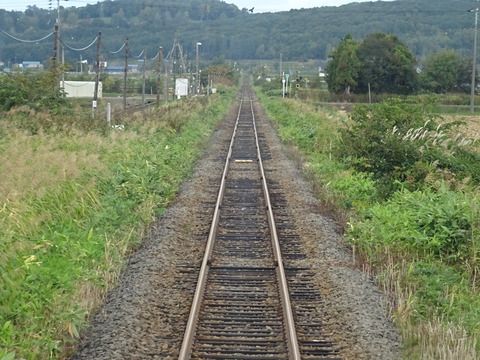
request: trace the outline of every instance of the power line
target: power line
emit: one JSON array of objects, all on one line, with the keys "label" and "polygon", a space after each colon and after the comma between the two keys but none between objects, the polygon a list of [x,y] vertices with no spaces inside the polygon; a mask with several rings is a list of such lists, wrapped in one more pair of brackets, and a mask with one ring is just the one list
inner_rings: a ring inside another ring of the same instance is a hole
[{"label": "power line", "polygon": [[145,49],[143,49],[140,53],[139,55],[135,56],[135,58],[141,58],[145,51]]},{"label": "power line", "polygon": [[120,48],[116,51],[110,52],[110,54],[115,54],[119,53],[125,48],[126,44],[126,42],[124,42]]},{"label": "power line", "polygon": [[70,46],[62,41],[61,42],[66,48],[70,50],[79,52],[84,51],[88,49],[94,45],[98,40],[98,36],[96,36],[94,40],[88,45],[82,48],[75,48]]},{"label": "power line", "polygon": [[53,35],[55,33],[53,32],[52,32],[45,36],[39,39],[34,40],[30,40],[22,39],[10,34],[3,30],[0,30],[0,32],[10,38],[23,43],[37,43],[47,39]]},{"label": "power line", "polygon": [[160,51],[158,51],[156,55],[152,58],[149,60],[153,61],[157,59],[160,54]]}]

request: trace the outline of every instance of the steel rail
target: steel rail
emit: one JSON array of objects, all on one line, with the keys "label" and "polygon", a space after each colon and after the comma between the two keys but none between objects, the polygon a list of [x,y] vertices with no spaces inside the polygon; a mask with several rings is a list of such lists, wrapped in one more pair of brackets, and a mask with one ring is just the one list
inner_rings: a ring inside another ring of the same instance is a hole
[{"label": "steel rail", "polygon": [[242,95],[234,129],[230,143],[220,186],[213,216],[213,220],[210,229],[205,252],[202,263],[192,304],[189,317],[183,339],[178,360],[188,360],[191,356],[192,346],[194,338],[203,296],[207,282],[207,278],[211,262],[211,256],[216,237],[216,232],[220,214],[220,207],[224,196],[228,171],[239,121],[243,102],[243,97]]},{"label": "steel rail", "polygon": [[288,287],[278,235],[267,183],[264,170],[259,143],[254,111],[253,102],[250,98],[250,104],[252,115],[252,120],[255,137],[257,153],[257,157],[261,174],[262,186],[268,214],[268,219],[272,243],[273,250],[275,258],[276,271],[278,279],[281,299],[285,320],[285,328],[287,336],[289,355],[289,359],[294,360],[299,360],[301,359],[298,341]]}]

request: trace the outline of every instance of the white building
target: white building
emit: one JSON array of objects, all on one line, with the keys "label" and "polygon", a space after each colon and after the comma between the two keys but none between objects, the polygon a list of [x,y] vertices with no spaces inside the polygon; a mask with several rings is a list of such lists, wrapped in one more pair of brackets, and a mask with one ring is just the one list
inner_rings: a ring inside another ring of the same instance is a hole
[{"label": "white building", "polygon": [[[93,81],[65,81],[60,83],[60,87],[64,89],[67,98],[93,98],[94,94],[95,82]],[[98,99],[102,98],[102,84],[103,83],[99,82],[98,93]]]}]

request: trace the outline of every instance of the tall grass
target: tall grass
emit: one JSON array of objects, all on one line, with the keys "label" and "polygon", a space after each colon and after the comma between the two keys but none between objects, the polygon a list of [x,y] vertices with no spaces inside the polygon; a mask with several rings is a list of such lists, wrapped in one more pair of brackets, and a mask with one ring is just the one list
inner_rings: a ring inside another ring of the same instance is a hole
[{"label": "tall grass", "polygon": [[159,107],[146,118],[136,115],[124,120],[125,130],[94,131],[64,127],[60,130],[25,132],[25,126],[15,127],[15,119],[1,125],[4,135],[0,149],[2,163],[0,170],[0,358],[50,359],[66,357],[72,348],[91,311],[99,305],[105,293],[115,282],[126,255],[138,244],[146,227],[158,216],[174,197],[183,179],[188,175],[208,136],[225,113],[233,97],[233,92],[229,91],[224,95],[201,100],[169,105],[171,112]]}]

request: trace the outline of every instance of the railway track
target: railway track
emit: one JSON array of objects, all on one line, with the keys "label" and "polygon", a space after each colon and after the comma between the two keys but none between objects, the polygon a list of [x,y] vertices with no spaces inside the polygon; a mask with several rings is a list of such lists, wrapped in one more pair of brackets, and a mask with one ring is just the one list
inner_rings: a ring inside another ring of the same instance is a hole
[{"label": "railway track", "polygon": [[252,95],[248,88],[243,88],[237,118],[226,160],[209,235],[180,352],[179,359],[302,359],[339,360],[338,350],[324,333],[319,306],[321,296],[313,283],[311,271],[302,261],[305,257],[289,218],[286,202],[278,185],[267,178],[262,159],[270,159],[268,149],[257,129]]}]

